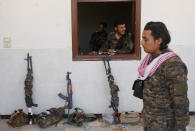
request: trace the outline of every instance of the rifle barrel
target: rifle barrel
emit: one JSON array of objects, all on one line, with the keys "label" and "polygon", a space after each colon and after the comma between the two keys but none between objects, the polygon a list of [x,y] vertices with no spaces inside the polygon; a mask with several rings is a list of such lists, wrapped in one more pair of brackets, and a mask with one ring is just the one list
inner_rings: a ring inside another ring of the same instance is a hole
[{"label": "rifle barrel", "polygon": [[109,59],[110,58],[106,57],[104,58],[103,58],[105,70],[106,71],[106,75],[110,74],[111,73],[110,62],[109,64]]},{"label": "rifle barrel", "polygon": [[31,72],[33,72],[32,61],[32,56],[30,56],[30,68]]}]

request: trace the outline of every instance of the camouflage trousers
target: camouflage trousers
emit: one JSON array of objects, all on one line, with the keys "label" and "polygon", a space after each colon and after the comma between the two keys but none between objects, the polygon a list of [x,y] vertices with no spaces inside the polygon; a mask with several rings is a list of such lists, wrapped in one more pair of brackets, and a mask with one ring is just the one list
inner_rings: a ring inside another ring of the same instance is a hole
[{"label": "camouflage trousers", "polygon": [[178,129],[175,125],[175,120],[173,119],[167,119],[169,120],[165,119],[158,119],[144,118],[144,131],[186,131],[185,127],[181,128]]}]

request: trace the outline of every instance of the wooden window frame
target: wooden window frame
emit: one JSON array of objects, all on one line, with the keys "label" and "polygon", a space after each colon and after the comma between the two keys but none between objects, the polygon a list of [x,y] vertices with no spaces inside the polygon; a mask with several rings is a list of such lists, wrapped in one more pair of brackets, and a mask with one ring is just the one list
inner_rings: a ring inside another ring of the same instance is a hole
[{"label": "wooden window frame", "polygon": [[111,56],[108,56],[113,60],[140,60],[141,58],[140,38],[140,32],[141,14],[141,0],[71,0],[71,4],[72,20],[72,60],[75,61],[98,61],[102,60],[103,57],[106,57],[106,55],[80,55],[79,52],[79,31],[78,12],[78,3],[83,2],[133,2],[134,4],[132,11],[132,15],[134,15],[133,21],[135,21],[135,23],[132,22],[132,26],[134,31],[135,31],[134,46],[135,52],[132,54],[119,54]]}]

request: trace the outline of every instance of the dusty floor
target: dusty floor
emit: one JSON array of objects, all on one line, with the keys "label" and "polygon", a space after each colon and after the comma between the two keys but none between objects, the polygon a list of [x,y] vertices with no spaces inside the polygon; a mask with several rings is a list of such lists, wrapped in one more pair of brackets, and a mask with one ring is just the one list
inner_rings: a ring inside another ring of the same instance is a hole
[{"label": "dusty floor", "polygon": [[[141,123],[137,125],[120,125],[122,124],[116,125],[111,125],[101,120],[97,120],[93,122],[85,123],[84,126],[80,127],[81,128],[73,126],[67,124],[63,125],[63,121],[56,126],[52,126],[48,128],[44,129],[42,129],[36,125],[26,125],[22,127],[13,128],[8,126],[6,122],[7,121],[9,121],[6,119],[0,119],[0,131],[45,131],[43,130],[52,131],[143,131],[143,128]],[[191,116],[190,121],[190,123],[187,130],[190,131],[195,131],[195,116]]]}]

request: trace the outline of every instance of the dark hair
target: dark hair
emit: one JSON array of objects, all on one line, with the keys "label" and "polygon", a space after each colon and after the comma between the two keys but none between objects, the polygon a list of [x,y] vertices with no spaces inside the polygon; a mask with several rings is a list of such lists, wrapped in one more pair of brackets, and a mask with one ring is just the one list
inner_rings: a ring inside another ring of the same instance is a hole
[{"label": "dark hair", "polygon": [[165,24],[161,22],[151,22],[153,21],[149,22],[145,25],[144,30],[151,30],[151,33],[155,40],[159,39],[157,38],[162,38],[163,41],[160,46],[160,50],[163,50],[167,48],[169,43],[171,40],[170,34],[169,33]]},{"label": "dark hair", "polygon": [[125,21],[123,20],[116,20],[114,24],[114,27],[116,27],[116,26],[125,24]]},{"label": "dark hair", "polygon": [[104,28],[107,28],[107,23],[105,22],[100,22],[99,25],[103,25]]}]

